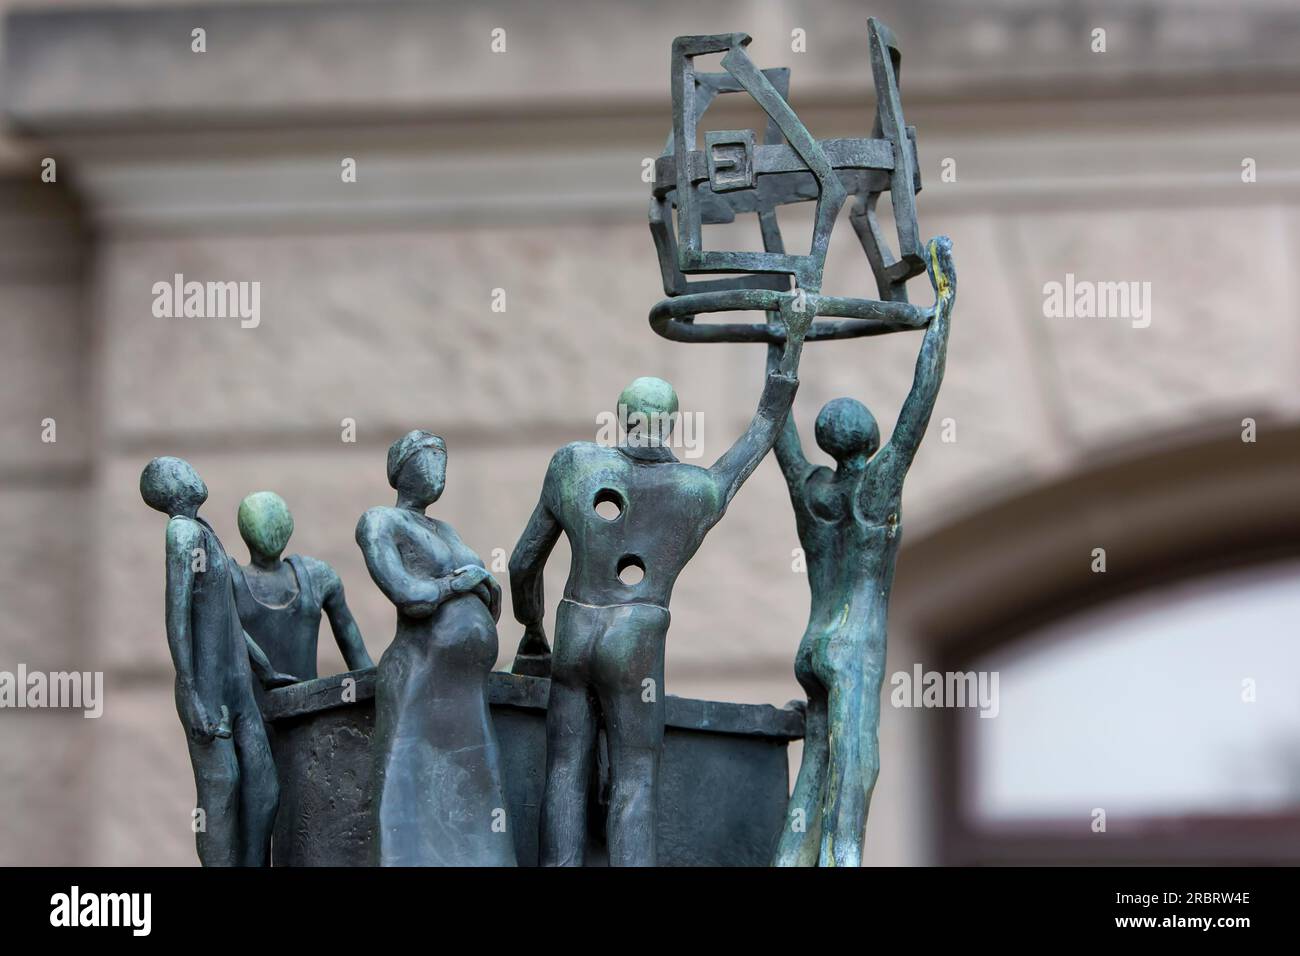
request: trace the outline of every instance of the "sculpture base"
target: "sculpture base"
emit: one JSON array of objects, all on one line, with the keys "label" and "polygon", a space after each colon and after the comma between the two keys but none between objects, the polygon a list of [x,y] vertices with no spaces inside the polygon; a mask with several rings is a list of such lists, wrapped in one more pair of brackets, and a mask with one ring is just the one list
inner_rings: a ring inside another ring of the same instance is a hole
[{"label": "sculpture base", "polygon": [[[666,866],[767,866],[783,825],[789,789],[787,744],[803,736],[804,718],[800,709],[703,701],[669,696],[658,815],[658,864]],[[278,866],[369,866],[373,840],[370,739],[374,724],[374,668],[301,683],[269,691],[262,701],[282,789],[273,845],[273,863]],[[538,865],[538,816],[545,773],[545,715],[550,683],[546,679],[495,672],[489,677],[489,700],[501,751],[509,816],[520,866]],[[603,825],[609,775],[602,732],[589,816],[587,865],[605,864]]]}]

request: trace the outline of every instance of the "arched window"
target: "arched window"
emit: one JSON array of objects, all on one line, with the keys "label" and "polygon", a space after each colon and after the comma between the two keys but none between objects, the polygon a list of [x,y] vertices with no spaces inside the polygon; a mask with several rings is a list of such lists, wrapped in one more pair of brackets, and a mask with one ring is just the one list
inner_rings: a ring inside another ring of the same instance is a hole
[{"label": "arched window", "polygon": [[[900,618],[927,669],[997,675],[997,716],[989,720],[974,709],[943,709],[928,752],[937,861],[952,863],[1300,863],[1300,430],[1275,433],[1269,449],[1226,440],[1192,444],[1111,463],[1002,503],[927,537],[900,561],[899,581],[916,581],[900,603]],[[1105,571],[1098,571],[1097,548],[1105,553]]]},{"label": "arched window", "polygon": [[[972,670],[999,675],[997,719],[974,719],[969,711],[958,717],[962,752],[968,756],[963,821],[982,853],[996,858],[998,842],[1012,847],[1037,841],[1058,855],[1178,858],[1182,854],[1300,860],[1300,842],[1253,846],[1256,836],[1289,831],[1300,818],[1300,560],[1197,576],[1133,594],[1044,626],[973,659]],[[1099,844],[1095,850],[1074,849],[1080,840]]]}]

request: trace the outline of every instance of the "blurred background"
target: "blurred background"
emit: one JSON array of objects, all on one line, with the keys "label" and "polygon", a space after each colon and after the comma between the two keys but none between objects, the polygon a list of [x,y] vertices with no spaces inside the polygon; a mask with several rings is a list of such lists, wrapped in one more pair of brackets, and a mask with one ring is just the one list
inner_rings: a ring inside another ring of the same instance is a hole
[{"label": "blurred background", "polygon": [[[451,522],[498,575],[533,506],[550,453],[568,440],[589,440],[632,376],[662,375],[703,425],[702,464],[722,453],[751,417],[763,380],[761,347],[673,344],[652,334],[645,317],[663,290],[647,225],[643,161],[660,153],[671,122],[668,45],[676,34],[748,31],[758,66],[791,66],[791,103],[816,137],[868,136],[874,111],[865,17],[882,17],[901,42],[904,115],[918,130],[921,235],[951,235],[960,282],[945,386],[907,487],[886,672],[976,670],[1000,675],[996,719],[969,710],[882,708],[882,770],[866,835],[870,863],[1300,862],[1300,11],[1292,0],[945,0],[658,2],[615,0],[157,4],[5,2],[0,157],[0,670],[103,670],[107,692],[102,719],[55,711],[0,711],[0,864],[195,864],[190,818],[194,794],[163,628],[163,519],[139,500],[139,470],[159,453],[190,459],[212,490],[203,513],[242,562],[235,508],[251,490],[279,491],[297,520],[289,549],[333,564],[376,660],[392,636],[395,612],[370,581],[352,535],[360,512],[394,498],[384,476],[387,444],[414,426],[446,436],[448,491],[430,512]],[[668,650],[670,693],[778,705],[802,696],[791,669],[809,603],[790,506],[775,463],[764,461],[678,583]],[[919,335],[810,345],[794,414],[809,449],[817,409],[840,394],[865,400],[887,432],[909,387]],[[155,318],[153,285],[179,272],[188,280],[261,282],[261,321]],[[1149,321],[1046,316],[1044,286],[1070,277],[1091,282],[1150,283]],[[846,221],[832,240],[825,292],[875,296],[873,280]],[[548,632],[569,560],[563,541],[550,561]],[[504,614],[500,666],[508,667],[520,631]],[[325,627],[321,673],[343,667]],[[708,126],[750,124],[719,106]],[[912,281],[913,301],[931,301],[925,278]]]}]

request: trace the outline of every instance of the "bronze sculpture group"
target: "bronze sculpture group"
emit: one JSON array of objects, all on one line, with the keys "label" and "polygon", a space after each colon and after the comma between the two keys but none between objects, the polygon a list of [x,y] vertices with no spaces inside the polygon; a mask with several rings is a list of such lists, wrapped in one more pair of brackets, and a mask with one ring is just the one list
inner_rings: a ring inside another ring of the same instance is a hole
[{"label": "bronze sculpture group", "polygon": [[[539,844],[543,866],[584,863],[590,786],[603,727],[611,782],[605,828],[611,865],[656,865],[656,819],[665,716],[664,662],[671,594],[677,578],[750,474],[773,447],[788,485],[808,569],[812,607],[794,669],[808,696],[805,752],[782,833],[772,835],[774,865],[858,865],[879,761],[877,734],[889,595],[901,532],[902,481],[922,440],[942,380],[955,286],[949,241],[918,239],[913,195],[920,189],[914,130],[903,124],[898,88],[899,52],[890,31],[873,18],[868,28],[878,105],[872,138],[817,141],[787,104],[788,70],[758,70],[747,57],[745,34],[679,37],[672,46],[673,133],[656,165],[649,216],[667,295],[649,314],[653,329],[676,341],[767,342],[765,385],[751,425],[709,469],[677,461],[668,444],[679,406],[673,387],[658,378],[637,378],[618,399],[623,436],[613,448],[580,441],[554,453],[538,501],[508,563],[514,615],[524,629],[513,671],[549,682]],[[391,445],[386,466],[397,504],[365,511],[355,533],[372,579],[397,609],[397,634],[377,667],[373,741],[374,863],[381,865],[515,865],[499,748],[485,688],[497,656],[502,587],[450,525],[425,513],[446,484],[447,448],[441,437],[416,429]],[[337,576],[323,561],[282,555],[293,521],[280,497],[263,491],[244,499],[237,521],[252,558],[246,569],[232,562],[197,511],[207,490],[185,461],[160,457],[146,466],[140,488],[146,503],[168,514],[167,633],[177,671],[177,707],[189,738],[204,827],[197,842],[203,864],[266,864],[279,790],[252,677],[265,688],[314,677],[319,620],[325,611],[350,669],[371,666]],[[816,443],[836,461],[834,470],[806,460],[791,416],[803,343],[925,329],[912,388],[887,444],[866,406],[848,397],[828,402],[816,419]],[[877,280],[879,301],[821,294],[825,257],[835,219],[852,196],[850,218]],[[701,141],[697,124],[717,95],[747,92],[768,115],[761,144],[754,131],[707,131]],[[750,213],[759,218],[763,253],[703,249],[700,227]],[[557,607],[553,649],[545,638],[542,571],[562,531],[573,552],[569,578]],[[813,238],[808,254],[787,253],[776,218],[777,206],[816,200]],[[907,302],[906,280],[928,270],[936,301],[925,309]],[[899,249],[892,253],[875,214],[884,192],[891,195]],[[699,315],[737,311],[765,311],[763,324],[705,323]],[[697,73],[694,57],[722,53],[723,73]]]}]

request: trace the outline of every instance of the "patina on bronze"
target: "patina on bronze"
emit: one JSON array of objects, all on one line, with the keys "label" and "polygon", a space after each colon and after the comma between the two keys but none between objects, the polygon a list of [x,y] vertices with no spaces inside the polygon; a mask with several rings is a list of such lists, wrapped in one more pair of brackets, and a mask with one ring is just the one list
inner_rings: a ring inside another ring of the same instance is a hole
[{"label": "patina on bronze", "polygon": [[203,866],[265,866],[270,864],[271,839],[279,798],[277,774],[252,682],[254,671],[266,687],[282,686],[294,682],[294,677],[276,672],[260,649],[241,628],[230,577],[234,565],[211,526],[197,514],[209,492],[189,462],[172,457],[158,457],[145,466],[140,479],[140,494],[147,505],[170,516],[166,534],[166,633],[176,672],[175,694],[178,713],[186,731],[197,793],[195,829],[198,856]]},{"label": "patina on bronze", "polygon": [[[891,30],[873,17],[868,22],[868,40],[877,100],[872,138],[816,140],[788,105],[789,70],[758,70],[744,51],[751,38],[744,33],[678,37],[672,47],[673,132],[656,164],[649,217],[667,297],[651,308],[650,323],[661,336],[685,342],[780,342],[785,327],[774,316],[791,307],[829,318],[814,322],[806,335],[809,341],[871,335],[924,327],[932,312],[908,304],[905,282],[926,268],[916,220],[915,193],[921,189],[914,130],[904,124],[898,81],[901,54]],[[836,218],[849,196],[855,197],[850,219],[875,276],[881,300],[821,295],[826,254]],[[754,130],[710,130],[698,150],[698,126],[707,109],[720,94],[747,92],[769,117],[761,144]],[[765,251],[705,250],[701,225],[729,223],[742,214],[756,214]],[[816,200],[813,236],[807,253],[787,251],[777,219],[778,206]],[[765,310],[769,320],[762,324],[695,322],[700,313]],[[899,247],[895,256],[876,216],[876,206],[883,193],[889,192]],[[721,53],[725,73],[700,73],[694,69],[694,57]],[[723,277],[688,281],[689,275],[727,274]]]},{"label": "patina on bronze", "polygon": [[[624,437],[615,448],[577,441],[554,454],[544,478],[540,499],[511,557],[509,566],[515,617],[526,628],[520,649],[530,667],[545,653],[543,567],[561,532],[566,534],[573,554],[570,574],[557,613],[547,730],[547,773],[541,811],[541,858],[543,865],[582,865],[587,841],[588,792],[595,762],[599,720],[604,719],[612,785],[606,822],[610,864],[655,866],[659,766],[664,736],[664,659],[671,593],[676,579],[744,482],[773,445],[795,395],[799,355],[810,318],[806,312],[783,311],[787,329],[780,360],[767,377],[757,411],[744,435],[709,469],[679,462],[666,445],[677,414],[677,397],[666,381],[638,378],[618,399]],[[633,416],[650,427],[627,429]]]},{"label": "patina on bronze", "polygon": [[[888,443],[882,449],[877,421],[861,401],[837,397],[822,408],[814,426],[817,445],[837,463],[834,469],[811,464],[804,456],[792,415],[788,418],[774,449],[792,499],[811,592],[810,618],[796,656],[795,674],[807,694],[806,736],[801,766],[774,863],[781,866],[860,866],[866,820],[879,769],[878,731],[886,649],[888,605],[896,557],[902,536],[901,499],[904,480],[926,430],[943,377],[956,282],[949,239],[941,237],[929,242],[929,275],[935,291],[935,315],[925,332],[910,389]],[[769,365],[776,360],[774,345],[769,347]]]},{"label": "patina on bronze", "polygon": [[[871,138],[817,141],[788,105],[789,71],[757,69],[746,54],[747,34],[678,37],[672,51],[673,131],[656,166],[649,217],[667,297],[651,308],[650,325],[662,336],[684,342],[769,342],[769,374],[778,359],[784,317],[797,309],[813,315],[808,341],[839,339],[926,328],[915,381],[890,443],[876,456],[880,433],[867,408],[849,398],[829,402],[818,417],[817,442],[837,460],[837,470],[812,467],[801,454],[793,420],[788,417],[775,447],[793,499],[813,596],[809,623],[796,659],[796,674],[808,694],[807,746],[775,862],[780,865],[854,865],[860,863],[867,810],[878,771],[878,727],[889,593],[900,532],[899,507],[903,481],[929,419],[942,375],[955,283],[948,239],[940,238],[921,249],[914,196],[921,189],[914,129],[904,123],[898,82],[901,54],[891,30],[873,17],[868,23],[868,41],[877,98]],[[836,218],[849,196],[856,197],[849,217],[876,279],[879,301],[822,295],[826,255]],[[708,130],[700,144],[700,118],[720,94],[750,94],[769,118],[760,144],[755,130]],[[751,212],[759,220],[764,252],[704,249],[702,225],[728,223]],[[775,212],[781,205],[816,200],[811,247],[804,253],[787,252]],[[928,266],[936,294],[933,307],[910,305],[905,283]],[[895,256],[875,214],[879,198],[889,192],[899,250]],[[767,323],[698,322],[700,314],[764,310]],[[697,73],[694,57],[720,53],[724,73]]]},{"label": "patina on bronze", "polygon": [[378,663],[373,750],[374,863],[386,866],[515,866],[516,860],[501,778],[500,752],[488,705],[486,683],[499,651],[496,626],[501,604],[500,586],[450,524],[425,514],[426,508],[440,498],[445,485],[447,455],[444,440],[426,431],[414,430],[392,444],[388,452],[387,478],[397,493],[396,507],[371,507],[358,522],[355,536],[373,580],[397,608],[397,635]]},{"label": "patina on bronze", "polygon": [[293,518],[284,500],[275,492],[263,491],[248,495],[239,506],[236,524],[251,556],[247,567],[232,563],[232,577],[240,619],[246,632],[256,641],[276,669],[306,681],[318,677],[317,652],[322,610],[328,617],[334,637],[350,671],[374,666],[347,602],[341,580],[329,563],[299,554],[280,558],[294,529]]},{"label": "patina on bronze", "polygon": [[[889,593],[900,532],[902,484],[930,417],[943,372],[955,280],[947,239],[919,245],[914,196],[920,188],[914,130],[904,125],[898,89],[899,52],[891,32],[873,18],[867,30],[878,106],[871,138],[818,141],[787,104],[788,70],[760,70],[748,59],[746,34],[678,37],[672,50],[673,132],[656,166],[649,217],[667,294],[649,316],[656,333],[683,342],[766,342],[768,373],[751,426],[710,469],[678,462],[668,446],[679,403],[667,381],[638,377],[619,397],[620,440],[615,447],[573,442],[552,456],[536,507],[509,561],[515,616],[525,628],[512,675],[494,675],[501,588],[449,524],[424,514],[445,487],[446,443],[427,431],[413,430],[389,448],[388,475],[397,505],[367,510],[355,531],[371,576],[397,609],[396,638],[374,670],[329,567],[280,557],[293,523],[278,495],[249,496],[239,518],[253,561],[242,574],[197,512],[208,490],[180,459],[154,459],[140,480],[145,502],[173,517],[168,528],[167,633],[177,671],[177,705],[187,731],[206,828],[198,837],[202,862],[265,864],[279,790],[251,678],[278,689],[263,696],[289,803],[276,826],[276,857],[293,864],[498,865],[599,863],[603,846],[612,865],[697,864],[857,864],[879,762],[877,732]],[[813,610],[795,665],[807,694],[808,745],[783,830],[780,817],[789,787],[783,747],[804,729],[802,712],[669,699],[663,685],[670,598],[677,578],[759,462],[774,445],[789,487],[809,568]],[[790,414],[803,342],[925,329],[913,387],[886,447],[867,408],[850,399],[835,399],[818,416],[817,443],[837,460],[834,472],[806,462]],[[879,301],[823,295],[825,258],[836,216],[852,196],[851,220],[878,283]],[[719,94],[747,92],[767,114],[765,130],[699,130],[700,117]],[[543,569],[562,531],[573,553],[551,653],[543,627]],[[701,226],[757,214],[764,252],[704,250]],[[777,206],[816,201],[811,249],[788,253],[776,220]],[[322,607],[353,672],[284,686],[312,675]],[[928,267],[936,295],[931,308],[909,304],[905,282]],[[884,192],[892,197],[898,252],[893,254],[874,213]],[[761,323],[696,322],[702,313],[765,311]],[[240,611],[272,648],[279,671],[240,625]],[[694,57],[721,53],[724,73],[696,73]]]},{"label": "patina on bronze", "polygon": [[[802,736],[803,708],[704,701],[666,696],[657,851],[660,866],[767,866],[785,815],[789,792],[787,743]],[[367,866],[374,860],[372,746],[375,676],[374,668],[295,684],[268,692],[263,699],[264,716],[273,730],[271,741],[283,782],[273,847],[276,866]],[[503,782],[512,837],[520,867],[538,866],[539,810],[544,788],[548,680],[498,672],[488,676],[488,700],[501,750]],[[609,789],[609,762],[598,760],[592,789],[593,821],[603,820]],[[586,866],[605,866],[607,861],[603,830],[595,825],[588,830]]]}]

